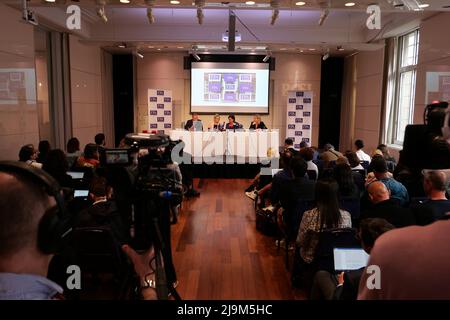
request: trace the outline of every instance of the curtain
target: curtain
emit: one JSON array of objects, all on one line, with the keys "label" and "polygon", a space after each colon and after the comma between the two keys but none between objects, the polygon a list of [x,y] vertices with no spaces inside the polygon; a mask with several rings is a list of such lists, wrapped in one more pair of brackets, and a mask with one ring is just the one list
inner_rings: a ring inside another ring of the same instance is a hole
[{"label": "curtain", "polygon": [[397,61],[396,57],[397,45],[397,38],[391,38],[387,39],[386,38],[384,75],[383,80],[383,89],[380,130],[382,143],[392,143],[392,135],[394,117],[395,95],[396,77]]},{"label": "curtain", "polygon": [[106,139],[108,147],[114,147],[115,136],[114,125],[114,116],[113,93],[113,84],[112,55],[106,51],[102,50],[102,113],[102,119],[103,131],[107,139]]},{"label": "curtain", "polygon": [[356,84],[357,78],[356,59],[356,55],[352,55],[345,58],[343,80],[341,104],[340,129],[340,142],[339,149],[343,151],[352,149],[352,143],[354,139],[355,116],[356,100]]}]

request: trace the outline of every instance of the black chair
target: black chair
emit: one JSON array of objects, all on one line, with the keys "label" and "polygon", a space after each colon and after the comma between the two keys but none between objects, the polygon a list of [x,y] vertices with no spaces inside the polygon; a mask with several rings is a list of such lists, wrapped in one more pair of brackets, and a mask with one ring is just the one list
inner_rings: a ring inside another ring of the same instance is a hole
[{"label": "black chair", "polygon": [[335,228],[333,229],[327,229],[319,232],[318,239],[319,239],[315,250],[315,257],[314,259],[317,270],[324,270],[333,273],[334,271],[334,261],[333,252],[334,248],[341,247],[351,247],[360,248],[361,246],[360,241],[356,238],[357,230],[353,228]]},{"label": "black chair", "polygon": [[360,202],[361,204],[360,198],[348,197],[342,197],[340,200],[340,208],[350,213],[351,215],[352,220],[352,224],[353,226],[357,226],[359,222],[360,213],[361,211],[360,206]]},{"label": "black chair", "polygon": [[394,173],[396,167],[396,163],[393,161],[387,160],[386,163],[388,170],[390,173]]},{"label": "black chair", "polygon": [[317,172],[314,170],[307,170],[307,175],[309,179],[309,180],[313,180],[316,181],[318,177],[317,176]]},{"label": "black chair", "polygon": [[366,174],[365,170],[352,170],[352,173],[353,179],[360,192],[361,192],[365,190],[365,180]]},{"label": "black chair", "polygon": [[[112,274],[115,283],[118,283],[117,297],[120,299],[124,298],[127,286],[129,282],[132,273],[132,269],[124,253],[122,252],[121,247],[114,237],[110,229],[104,228],[96,228],[87,227],[85,228],[77,228],[73,230],[70,239],[70,246],[74,253],[75,261],[77,265],[81,268],[83,276],[90,275],[94,279],[98,279],[98,275]],[[85,283],[81,286],[87,291],[92,287],[92,283]]]},{"label": "black chair", "polygon": [[360,163],[362,167],[366,170],[368,170],[370,163],[369,161],[361,161]]}]

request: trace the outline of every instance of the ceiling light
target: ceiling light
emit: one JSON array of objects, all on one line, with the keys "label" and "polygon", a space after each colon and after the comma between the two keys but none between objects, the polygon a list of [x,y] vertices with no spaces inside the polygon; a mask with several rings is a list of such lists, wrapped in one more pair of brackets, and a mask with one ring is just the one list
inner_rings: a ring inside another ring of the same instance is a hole
[{"label": "ceiling light", "polygon": [[130,0],[120,0],[120,3],[127,4],[131,3],[130,2]]},{"label": "ceiling light", "polygon": [[52,2],[52,3],[56,1],[57,0],[44,0],[47,2]]},{"label": "ceiling light", "polygon": [[349,3],[345,3],[346,8],[347,7],[350,7],[355,6],[355,3],[353,2],[347,2]]},{"label": "ceiling light", "polygon": [[100,17],[105,24],[108,20],[108,19],[105,13],[105,9],[104,6],[100,6],[102,7],[97,7],[96,12],[98,17]]},{"label": "ceiling light", "polygon": [[117,46],[120,48],[126,48],[126,43],[122,43]]},{"label": "ceiling light", "polygon": [[285,48],[280,48],[281,52],[282,51],[288,50]]},{"label": "ceiling light", "polygon": [[266,62],[270,59],[270,55],[269,54],[267,55],[263,58],[263,62]]},{"label": "ceiling light", "polygon": [[318,22],[319,26],[322,26],[325,20],[328,16],[329,15],[329,11],[328,9],[324,9],[322,12]]},{"label": "ceiling light", "polygon": [[430,6],[429,4],[425,3],[424,4],[420,4],[418,5],[420,9],[421,8],[426,8]]},{"label": "ceiling light", "polygon": [[148,46],[149,49],[153,49],[155,47],[153,46]]},{"label": "ceiling light", "polygon": [[183,49],[185,47],[180,46],[176,47],[179,49]]},{"label": "ceiling light", "polygon": [[180,1],[176,0],[171,0],[170,3],[174,5],[176,5],[180,4]]},{"label": "ceiling light", "polygon": [[151,25],[152,24],[155,22],[155,17],[154,17],[152,12],[152,8],[148,7],[147,10],[147,15],[148,21]]},{"label": "ceiling light", "polygon": [[161,51],[161,48],[157,48],[157,51]]},{"label": "ceiling light", "polygon": [[302,6],[306,4],[305,2],[301,1],[297,2],[296,1],[295,5],[300,6]]},{"label": "ceiling light", "polygon": [[144,57],[144,55],[140,53],[136,50],[137,51],[133,51],[133,55],[134,55],[139,58],[143,59]]},{"label": "ceiling light", "polygon": [[201,60],[200,56],[196,53],[192,53],[192,56],[198,61],[200,61]]},{"label": "ceiling light", "polygon": [[255,1],[246,1],[245,4],[250,5],[255,5]]},{"label": "ceiling light", "polygon": [[339,51],[344,51],[345,50],[342,46],[338,46],[337,49]]},{"label": "ceiling light", "polygon": [[311,51],[315,51],[317,49],[313,48],[309,48],[308,50]]}]

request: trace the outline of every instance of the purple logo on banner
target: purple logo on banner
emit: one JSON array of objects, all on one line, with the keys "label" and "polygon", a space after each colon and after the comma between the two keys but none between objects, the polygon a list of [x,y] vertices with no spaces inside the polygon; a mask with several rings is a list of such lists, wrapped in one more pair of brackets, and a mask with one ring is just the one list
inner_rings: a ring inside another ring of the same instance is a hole
[{"label": "purple logo on banner", "polygon": [[157,97],[150,97],[150,102],[157,102]]},{"label": "purple logo on banner", "polygon": [[235,82],[237,79],[237,74],[229,73],[231,74],[224,74],[223,77],[224,81],[229,83],[230,82]]},{"label": "purple logo on banner", "polygon": [[212,82],[208,84],[208,88],[209,92],[217,93],[221,92],[221,84],[219,83]]},{"label": "purple logo on banner", "polygon": [[303,110],[303,105],[296,105],[296,110]]},{"label": "purple logo on banner", "polygon": [[310,130],[310,125],[303,125],[302,128],[304,130]]},{"label": "purple logo on banner", "polygon": [[311,115],[311,113],[307,111],[305,111],[304,113],[303,111],[303,116],[306,117],[310,117]]},{"label": "purple logo on banner", "polygon": [[311,98],[304,98],[303,101],[303,103],[311,103]]},{"label": "purple logo on banner", "polygon": [[224,100],[227,101],[236,101],[236,94],[233,92],[225,92],[224,95]]},{"label": "purple logo on banner", "polygon": [[296,118],[295,122],[298,123],[303,123],[303,118]]},{"label": "purple logo on banner", "polygon": [[300,144],[294,144],[294,148],[299,149],[300,148]]},{"label": "purple logo on banner", "polygon": [[294,111],[289,111],[288,114],[288,116],[294,116],[295,117],[296,116],[296,112]]},{"label": "purple logo on banner", "polygon": [[158,90],[157,93],[158,97],[159,96],[163,95],[162,96],[164,95],[164,91],[162,90]]},{"label": "purple logo on banner", "polygon": [[302,136],[302,131],[295,131],[295,136]]},{"label": "purple logo on banner", "polygon": [[157,110],[150,110],[150,115],[154,115],[152,116],[157,115]]},{"label": "purple logo on banner", "polygon": [[165,125],[164,123],[164,128],[171,128],[171,124],[166,123]]},{"label": "purple logo on banner", "polygon": [[302,141],[304,141],[308,143],[310,142],[310,139],[308,138],[302,138]]},{"label": "purple logo on banner", "polygon": [[164,117],[157,117],[157,122],[164,122]]},{"label": "purple logo on banner", "polygon": [[150,128],[153,129],[157,128],[157,124],[150,124]]},{"label": "purple logo on banner", "polygon": [[304,92],[300,91],[301,92],[296,92],[296,96],[299,97],[303,97],[304,96]]},{"label": "purple logo on banner", "polygon": [[296,103],[296,98],[289,98],[288,102],[291,103]]},{"label": "purple logo on banner", "polygon": [[171,97],[164,97],[164,102],[171,102]]},{"label": "purple logo on banner", "polygon": [[295,124],[288,124],[288,129],[295,129]]},{"label": "purple logo on banner", "polygon": [[164,104],[157,104],[157,109],[164,109]]},{"label": "purple logo on banner", "polygon": [[165,116],[170,116],[171,115],[171,111],[169,110],[165,110],[164,113]]}]

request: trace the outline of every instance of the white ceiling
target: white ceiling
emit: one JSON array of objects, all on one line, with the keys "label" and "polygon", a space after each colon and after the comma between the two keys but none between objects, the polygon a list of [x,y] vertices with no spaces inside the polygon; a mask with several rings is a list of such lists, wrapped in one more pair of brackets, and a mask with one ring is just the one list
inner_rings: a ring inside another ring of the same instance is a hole
[{"label": "white ceiling", "polygon": [[[415,0],[369,0],[355,1],[357,5],[351,8],[344,7],[347,0],[331,0],[330,13],[321,27],[317,23],[324,7],[328,6],[328,0],[305,0],[306,5],[301,7],[295,6],[295,1],[279,1],[280,8],[279,15],[274,25],[270,24],[272,13],[269,1],[255,1],[260,7],[250,6],[240,7],[245,1],[228,1],[237,8],[233,9],[238,18],[236,29],[242,36],[242,42],[235,45],[239,47],[267,47],[267,51],[301,51],[315,53],[330,49],[332,54],[337,53],[336,47],[341,46],[346,50],[342,53],[347,54],[358,50],[373,50],[381,47],[376,40],[419,24],[421,20],[443,11],[450,11],[450,8],[441,8],[445,5],[450,5],[450,0],[423,0],[416,3],[429,3],[431,6],[421,11],[394,8],[388,1],[417,1]],[[105,47],[121,51],[116,45],[125,41],[129,47],[138,47],[142,50],[149,51],[160,49],[166,51],[189,50],[192,45],[203,45],[222,46],[227,44],[221,42],[221,35],[228,29],[229,9],[218,2],[207,2],[203,11],[204,19],[201,25],[197,21],[197,8],[192,5],[194,0],[182,0],[179,6],[170,5],[169,0],[157,0],[153,12],[155,23],[149,24],[144,0],[134,0],[128,5],[120,4],[118,0],[109,0],[105,8],[108,23],[104,23],[96,14],[95,0],[82,0],[78,2],[58,0],[56,4],[49,4],[42,0],[30,0],[30,6],[38,15],[41,21],[65,29],[65,10],[68,4],[77,4],[81,6],[83,19],[82,28],[78,33],[86,42],[99,43]],[[382,9],[381,16],[382,30],[368,30],[366,26],[368,16],[366,12],[367,4],[378,3]],[[6,0],[14,3],[17,9],[17,1]],[[313,47],[317,51],[308,51]]]}]

